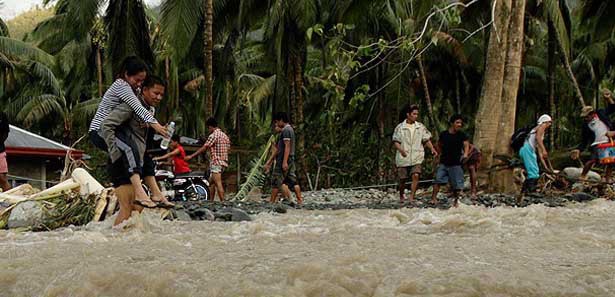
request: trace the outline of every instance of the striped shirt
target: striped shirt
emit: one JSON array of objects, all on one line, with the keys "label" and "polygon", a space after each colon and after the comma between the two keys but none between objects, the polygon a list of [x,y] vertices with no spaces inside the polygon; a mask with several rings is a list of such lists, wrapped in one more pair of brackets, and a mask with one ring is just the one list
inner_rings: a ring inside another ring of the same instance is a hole
[{"label": "striped shirt", "polygon": [[221,166],[228,167],[228,155],[230,148],[231,143],[229,138],[221,129],[217,128],[210,134],[204,146],[210,148],[211,148],[210,154],[211,156],[211,165],[216,165]]},{"label": "striped shirt", "polygon": [[157,123],[157,121],[152,113],[147,109],[146,109],[138,98],[133,89],[124,79],[117,79],[105,93],[99,105],[95,115],[89,127],[89,131],[99,131],[102,125],[102,122],[106,119],[113,109],[123,102],[128,104],[135,112],[136,115],[143,121],[147,123]]}]

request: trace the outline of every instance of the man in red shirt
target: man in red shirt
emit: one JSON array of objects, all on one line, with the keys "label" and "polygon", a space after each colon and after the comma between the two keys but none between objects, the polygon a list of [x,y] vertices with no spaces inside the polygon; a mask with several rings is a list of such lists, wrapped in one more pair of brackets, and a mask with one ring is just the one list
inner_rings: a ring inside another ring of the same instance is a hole
[{"label": "man in red shirt", "polygon": [[180,143],[180,135],[173,135],[171,139],[170,147],[171,151],[164,155],[159,157],[153,158],[155,161],[162,160],[166,160],[172,158],[174,169],[173,171],[175,175],[190,173],[191,170],[188,164],[184,159],[187,156],[183,147]]},{"label": "man in red shirt", "polygon": [[185,160],[188,161],[198,155],[208,150],[210,151],[210,169],[211,173],[210,182],[210,189],[212,200],[212,202],[215,198],[216,189],[217,190],[220,201],[224,201],[224,190],[222,182],[222,174],[228,166],[228,155],[231,144],[229,137],[218,127],[217,121],[213,118],[209,118],[206,122],[210,134],[204,145],[191,155],[186,157]]}]

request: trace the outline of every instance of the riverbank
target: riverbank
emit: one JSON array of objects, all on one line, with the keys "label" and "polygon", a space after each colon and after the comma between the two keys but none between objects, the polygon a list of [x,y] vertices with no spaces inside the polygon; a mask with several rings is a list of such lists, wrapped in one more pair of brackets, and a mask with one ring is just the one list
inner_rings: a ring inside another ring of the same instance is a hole
[{"label": "riverbank", "polygon": [[[264,195],[253,196],[248,201],[202,202],[190,202],[178,203],[175,212],[184,212],[195,220],[233,220],[229,217],[215,215],[222,210],[227,214],[229,209],[240,209],[251,215],[270,212],[275,213],[286,213],[289,209],[313,210],[382,209],[419,208],[435,208],[445,210],[453,207],[453,200],[442,193],[438,194],[438,204],[430,204],[431,197],[428,192],[421,193],[412,204],[408,203],[400,205],[398,193],[391,189],[382,191],[375,189],[349,190],[327,190],[304,192],[304,205],[298,205],[293,201],[283,201],[276,204],[268,204],[268,196]],[[502,206],[523,207],[539,204],[549,207],[564,207],[572,203],[580,203],[594,200],[599,198],[583,192],[547,195],[537,194],[525,196],[521,204],[517,204],[516,196],[503,194],[479,194],[475,199],[465,196],[460,199],[460,204],[480,206],[490,208]]]}]

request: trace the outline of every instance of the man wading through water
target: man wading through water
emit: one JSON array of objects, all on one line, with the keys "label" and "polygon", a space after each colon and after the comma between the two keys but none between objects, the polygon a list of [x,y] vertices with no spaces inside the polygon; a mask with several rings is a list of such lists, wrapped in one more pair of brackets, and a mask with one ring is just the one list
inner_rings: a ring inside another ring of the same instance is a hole
[{"label": "man wading through water", "polygon": [[405,199],[405,184],[410,177],[412,179],[411,192],[409,199],[409,203],[413,203],[418,185],[420,175],[422,170],[421,165],[424,160],[424,145],[428,147],[434,156],[438,155],[437,151],[435,150],[431,141],[431,134],[423,124],[417,121],[419,113],[419,109],[417,105],[412,105],[404,108],[405,120],[396,127],[392,138],[396,151],[396,156],[395,160],[399,179],[400,203],[403,204]]},{"label": "man wading through water", "polygon": [[[144,158],[146,147],[146,142],[149,124],[141,120],[129,104],[121,103],[111,111],[101,125],[101,135],[109,149],[109,161],[108,172],[114,187],[120,206],[120,210],[114,222],[114,227],[131,217],[132,211],[139,211],[148,206],[138,200],[136,193],[131,183],[131,178],[135,175],[146,178],[151,178],[154,183],[154,165],[151,158]],[[143,84],[143,96],[140,104],[153,114],[155,106],[159,105],[164,95],[165,85],[160,78],[149,76]],[[126,151],[121,148],[127,143],[135,150]],[[117,135],[122,135],[121,140]],[[168,206],[174,205],[167,202]]]}]

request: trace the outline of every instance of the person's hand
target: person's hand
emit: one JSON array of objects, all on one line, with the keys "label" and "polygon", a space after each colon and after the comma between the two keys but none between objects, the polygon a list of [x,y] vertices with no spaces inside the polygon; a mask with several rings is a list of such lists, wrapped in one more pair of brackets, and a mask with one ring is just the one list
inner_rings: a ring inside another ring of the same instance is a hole
[{"label": "person's hand", "polygon": [[432,154],[434,157],[438,157],[439,154],[438,153],[435,149],[432,148],[431,150]]},{"label": "person's hand", "polygon": [[154,161],[158,161],[162,159],[159,157],[155,157],[151,159]]},{"label": "person's hand", "polygon": [[576,160],[579,159],[580,155],[580,150],[576,149],[571,152],[571,158],[572,160]]},{"label": "person's hand", "polygon": [[408,156],[407,152],[405,150],[401,149],[400,152],[401,156],[405,158]]},{"label": "person's hand", "polygon": [[548,153],[546,150],[540,153],[540,157],[544,160],[546,160],[548,157]]},{"label": "person's hand", "polygon": [[283,162],[282,167],[282,168],[284,172],[288,171],[289,167],[289,166],[287,162]]},{"label": "person's hand", "polygon": [[166,138],[169,137],[168,131],[166,127],[161,125],[158,123],[155,123],[151,124],[151,126],[157,133]]},{"label": "person's hand", "polygon": [[265,163],[264,168],[265,173],[269,173],[271,166],[271,164],[266,164]]},{"label": "person's hand", "polygon": [[606,136],[610,138],[614,138],[615,136],[615,131],[607,131]]},{"label": "person's hand", "polygon": [[185,156],[184,159],[185,161],[189,161],[194,157],[192,155],[188,156]]}]

